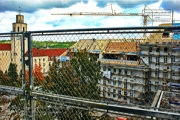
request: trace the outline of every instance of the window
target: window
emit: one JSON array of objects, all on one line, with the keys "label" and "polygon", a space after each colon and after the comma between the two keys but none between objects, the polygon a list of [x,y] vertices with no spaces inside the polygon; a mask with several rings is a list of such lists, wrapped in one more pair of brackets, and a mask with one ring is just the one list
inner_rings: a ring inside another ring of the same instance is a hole
[{"label": "window", "polygon": [[132,100],[133,94],[132,90],[130,93],[130,103],[133,103],[133,98]]},{"label": "window", "polygon": [[124,71],[125,75],[127,75],[127,70]]},{"label": "window", "polygon": [[159,84],[158,86],[159,82],[155,82],[155,90],[158,90],[159,86]]},{"label": "window", "polygon": [[157,86],[159,82],[156,81],[155,83]]},{"label": "window", "polygon": [[131,69],[130,74],[133,75],[133,71]]},{"label": "window", "polygon": [[106,97],[106,87],[103,87],[103,97]]},{"label": "window", "polygon": [[175,76],[175,72],[172,72],[172,76]]},{"label": "window", "polygon": [[168,73],[167,72],[163,72],[163,78],[168,78]]},{"label": "window", "polygon": [[110,96],[110,88],[108,88],[108,96]]},{"label": "window", "polygon": [[43,62],[45,62],[45,58],[43,58]]},{"label": "window", "polygon": [[159,71],[155,71],[155,77],[158,77],[159,75]]},{"label": "window", "polygon": [[119,79],[118,84],[121,85],[121,81],[122,82],[120,78]]},{"label": "window", "polygon": [[152,47],[149,47],[149,52],[152,52]]},{"label": "window", "polygon": [[149,62],[152,62],[152,56],[149,57]]},{"label": "window", "polygon": [[19,31],[19,25],[18,27],[18,33]]},{"label": "window", "polygon": [[108,80],[109,85],[111,82],[111,80]]},{"label": "window", "polygon": [[45,63],[43,63],[43,67],[45,67]]},{"label": "window", "polygon": [[160,50],[160,48],[158,46],[156,49],[156,52],[159,52]]},{"label": "window", "polygon": [[118,90],[118,98],[121,98],[121,90]]},{"label": "window", "polygon": [[159,57],[156,57],[156,63],[159,63]]},{"label": "window", "polygon": [[163,33],[162,38],[168,38],[169,37],[169,33],[167,29],[165,29]]},{"label": "window", "polygon": [[124,88],[127,89],[127,79],[125,79],[124,82]]},{"label": "window", "polygon": [[125,90],[124,94],[125,98],[124,96],[125,101],[127,98],[127,92]]},{"label": "window", "polygon": [[133,79],[132,81],[131,79],[130,84],[131,89],[133,89]]},{"label": "window", "polygon": [[166,83],[163,83],[163,86],[166,86]]},{"label": "window", "polygon": [[106,80],[103,80],[103,85],[106,86]]},{"label": "window", "polygon": [[172,59],[172,62],[175,62],[176,57],[173,55],[171,59]]},{"label": "window", "polygon": [[150,93],[151,89],[151,81],[149,81],[148,84],[148,90]]},{"label": "window", "polygon": [[173,53],[176,53],[176,50],[172,50]]},{"label": "window", "polygon": [[114,73],[116,73],[116,69],[114,69]]},{"label": "window", "polygon": [[113,84],[114,85],[116,85],[116,81],[114,79]]},{"label": "window", "polygon": [[130,92],[130,96],[132,97],[133,96],[133,92]]},{"label": "window", "polygon": [[106,66],[103,66],[103,71],[106,71]]},{"label": "window", "polygon": [[103,92],[106,92],[106,87],[103,87]]},{"label": "window", "polygon": [[121,73],[121,69],[119,69],[119,76]]},{"label": "window", "polygon": [[164,63],[167,63],[167,56],[164,56]]},{"label": "window", "polygon": [[113,89],[113,97],[116,97],[116,89]]},{"label": "window", "polygon": [[168,48],[166,46],[164,49],[164,53],[168,52]]}]

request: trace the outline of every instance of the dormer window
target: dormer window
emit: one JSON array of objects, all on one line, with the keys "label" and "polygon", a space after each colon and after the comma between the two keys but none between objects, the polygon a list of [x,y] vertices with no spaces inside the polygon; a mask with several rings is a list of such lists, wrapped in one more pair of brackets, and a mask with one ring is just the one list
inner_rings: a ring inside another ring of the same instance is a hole
[{"label": "dormer window", "polygon": [[168,48],[166,46],[164,49],[164,52],[168,52]]},{"label": "dormer window", "polygon": [[171,36],[169,36],[170,34],[168,29],[167,29],[165,29],[163,33],[162,38],[167,38]]},{"label": "dormer window", "polygon": [[152,47],[150,45],[149,49],[149,52],[152,52]]},{"label": "dormer window", "polygon": [[157,49],[156,47],[156,52],[159,52],[160,50],[159,46]]}]

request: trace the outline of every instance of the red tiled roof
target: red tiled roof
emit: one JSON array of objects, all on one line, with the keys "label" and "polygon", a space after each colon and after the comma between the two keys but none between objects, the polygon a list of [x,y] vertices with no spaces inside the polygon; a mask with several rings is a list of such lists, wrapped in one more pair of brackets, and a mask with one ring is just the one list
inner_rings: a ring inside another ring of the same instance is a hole
[{"label": "red tiled roof", "polygon": [[113,52],[111,51],[118,52],[137,52],[138,51],[137,47],[137,43],[135,42],[110,42],[107,47],[106,50],[106,52]]},{"label": "red tiled roof", "polygon": [[11,44],[0,44],[0,50],[11,50]]},{"label": "red tiled roof", "polygon": [[31,54],[35,57],[42,56],[54,57],[52,56],[59,56],[63,54],[66,50],[67,49],[41,49],[33,48],[32,51],[33,53]]}]

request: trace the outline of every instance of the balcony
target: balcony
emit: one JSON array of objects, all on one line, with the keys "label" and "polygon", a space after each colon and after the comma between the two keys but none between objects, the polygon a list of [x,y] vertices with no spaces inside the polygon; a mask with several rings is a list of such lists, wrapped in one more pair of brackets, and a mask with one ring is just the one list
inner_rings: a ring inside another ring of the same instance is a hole
[{"label": "balcony", "polygon": [[139,61],[134,61],[126,60],[122,60],[108,59],[99,59],[97,60],[101,62],[101,64],[107,64],[114,65],[118,65],[131,66],[138,66],[139,65]]}]

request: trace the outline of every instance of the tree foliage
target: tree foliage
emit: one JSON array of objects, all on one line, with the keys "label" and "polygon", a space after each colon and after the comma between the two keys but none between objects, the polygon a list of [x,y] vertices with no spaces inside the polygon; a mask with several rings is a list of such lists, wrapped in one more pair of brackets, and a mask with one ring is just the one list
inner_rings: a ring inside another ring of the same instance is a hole
[{"label": "tree foliage", "polygon": [[39,65],[35,64],[35,67],[33,71],[34,78],[40,81],[44,81],[45,77],[44,79],[44,74],[41,72],[42,68],[40,62]]},{"label": "tree foliage", "polygon": [[[48,76],[46,79],[46,83],[44,86],[45,89],[48,89],[54,92],[55,93],[66,95],[74,96],[76,97],[80,97],[92,99],[99,99],[100,94],[100,90],[98,88],[97,83],[98,85],[98,81],[101,77],[100,70],[100,63],[97,62],[97,60],[96,56],[92,55],[88,55],[90,54],[87,52],[76,52],[74,58],[73,56],[69,62],[61,63],[60,62],[60,61],[55,60],[51,66],[50,64],[50,69],[48,75]],[[62,64],[61,66],[60,68],[60,64]]]},{"label": "tree foliage", "polygon": [[11,81],[16,87],[19,86],[20,86],[20,80],[18,80],[17,66],[16,64],[12,63],[10,63],[8,70],[8,76],[9,76]]},{"label": "tree foliage", "polygon": [[[34,81],[35,86],[36,85],[40,85],[45,79],[44,75],[41,70],[42,70],[41,64],[39,63],[40,64],[35,64],[33,71]],[[26,81],[30,80],[29,79],[29,71],[27,70],[25,71],[26,77]]]},{"label": "tree foliage", "polygon": [[8,75],[11,79],[12,81],[16,81],[18,79],[17,68],[16,64],[10,63],[8,70]]},{"label": "tree foliage", "polygon": [[8,72],[7,70],[4,74],[1,70],[0,73],[0,81],[1,85],[5,85],[9,86],[20,87],[21,86],[21,82],[18,78],[17,70],[16,67],[17,67],[16,64],[10,63],[8,70]]},{"label": "tree foliage", "polygon": [[3,85],[8,85],[12,84],[9,77],[8,77],[7,73],[2,73],[4,72],[0,70],[0,84]]}]

